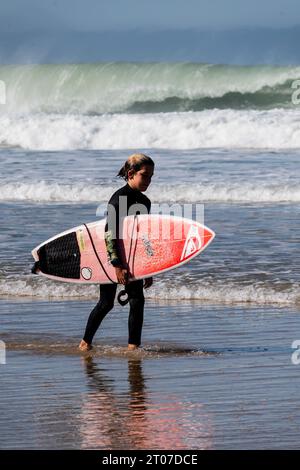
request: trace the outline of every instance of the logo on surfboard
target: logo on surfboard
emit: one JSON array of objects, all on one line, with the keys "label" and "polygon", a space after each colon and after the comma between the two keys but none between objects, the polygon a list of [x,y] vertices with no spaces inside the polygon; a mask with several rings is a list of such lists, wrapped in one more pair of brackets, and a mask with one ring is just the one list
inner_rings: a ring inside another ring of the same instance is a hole
[{"label": "logo on surfboard", "polygon": [[151,243],[147,236],[144,234],[143,233],[142,238],[146,253],[149,257],[154,255],[154,252],[152,248]]},{"label": "logo on surfboard", "polygon": [[201,249],[202,243],[201,238],[199,234],[199,230],[197,226],[193,225],[192,225],[189,230],[187,237],[181,256],[181,261],[187,258]]}]

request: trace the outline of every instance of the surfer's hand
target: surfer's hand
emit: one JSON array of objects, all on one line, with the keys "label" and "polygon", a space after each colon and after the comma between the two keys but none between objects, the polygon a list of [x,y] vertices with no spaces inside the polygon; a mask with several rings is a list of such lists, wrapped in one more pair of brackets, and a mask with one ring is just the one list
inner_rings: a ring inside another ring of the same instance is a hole
[{"label": "surfer's hand", "polygon": [[128,283],[128,270],[125,268],[119,267],[115,267],[116,274],[118,282],[119,283],[125,285]]},{"label": "surfer's hand", "polygon": [[147,278],[144,281],[144,286],[142,286],[146,289],[150,287],[151,287],[151,286],[153,283],[153,278],[151,277]]}]

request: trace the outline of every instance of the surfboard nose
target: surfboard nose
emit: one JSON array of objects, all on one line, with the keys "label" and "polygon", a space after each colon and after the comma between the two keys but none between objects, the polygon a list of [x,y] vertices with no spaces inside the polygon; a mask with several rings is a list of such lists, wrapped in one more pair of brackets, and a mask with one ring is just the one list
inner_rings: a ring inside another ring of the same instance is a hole
[{"label": "surfboard nose", "polygon": [[181,260],[185,260],[201,252],[213,239],[215,235],[213,231],[207,227],[200,224],[195,223],[190,225],[184,246],[181,256]]},{"label": "surfboard nose", "polygon": [[202,248],[206,247],[214,238],[215,236],[215,232],[214,232],[210,229],[208,227],[204,227],[202,231],[203,242],[203,246]]}]

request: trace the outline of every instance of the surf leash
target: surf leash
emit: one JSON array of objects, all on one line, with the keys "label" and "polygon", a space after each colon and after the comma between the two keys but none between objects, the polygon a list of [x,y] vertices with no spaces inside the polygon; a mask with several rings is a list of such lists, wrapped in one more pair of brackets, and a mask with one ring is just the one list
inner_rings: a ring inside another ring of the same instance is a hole
[{"label": "surf leash", "polygon": [[[119,303],[121,306],[125,306],[129,301],[128,293],[127,293],[125,289],[124,289],[120,291],[117,297],[117,299]],[[130,246],[128,260],[128,266],[130,265],[130,261],[132,250],[132,244],[134,228],[136,219],[137,219],[137,214],[135,214],[134,217],[133,225],[132,229]],[[121,298],[125,296],[128,296],[123,299]]]}]

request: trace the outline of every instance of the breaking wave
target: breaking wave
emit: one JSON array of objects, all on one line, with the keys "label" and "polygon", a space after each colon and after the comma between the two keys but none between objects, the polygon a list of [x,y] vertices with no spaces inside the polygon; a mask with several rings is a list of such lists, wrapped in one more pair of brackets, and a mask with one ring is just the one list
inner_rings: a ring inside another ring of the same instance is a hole
[{"label": "breaking wave", "polygon": [[[265,305],[269,304],[284,305],[292,305],[300,303],[300,285],[297,283],[293,283],[288,286],[278,284],[270,285],[270,283],[253,283],[248,285],[231,281],[226,282],[222,281],[203,281],[180,284],[176,285],[172,282],[159,279],[154,284],[149,290],[145,291],[145,296],[154,301],[197,301],[212,304],[250,304]],[[0,279],[0,297],[10,298],[19,297],[31,299],[68,300],[78,299],[85,300],[98,299],[99,295],[99,287],[96,285],[77,285],[65,283],[52,282],[44,278],[28,276],[16,277],[14,278]]]},{"label": "breaking wave", "polygon": [[228,109],[224,110],[208,110],[200,112],[167,113],[153,114],[117,114],[96,116],[44,114],[14,115],[0,115],[0,146],[15,147],[34,150],[113,149],[159,148],[166,149],[234,148],[267,149],[293,149],[300,148],[300,109],[289,110],[275,109],[266,111],[248,110],[244,111]]},{"label": "breaking wave", "polygon": [[256,66],[236,66],[193,63],[111,63],[55,65],[20,65],[0,66],[0,78],[6,84],[7,94],[5,112],[29,113],[33,112],[95,114],[123,112],[131,112],[146,113],[153,112],[198,111],[215,108],[252,109],[264,109],[278,107],[291,107],[292,83],[300,77],[300,67]]},{"label": "breaking wave", "polygon": [[[147,193],[153,202],[152,212],[155,212],[155,203],[170,203],[184,202],[193,203],[204,202],[251,203],[264,202],[268,203],[293,202],[300,202],[300,186],[295,183],[262,184],[245,182],[235,183],[229,183],[179,184],[157,184],[149,189]],[[117,188],[117,186],[103,186],[83,183],[71,184],[51,183],[44,181],[23,183],[19,182],[0,184],[0,201],[23,201],[47,203],[50,202],[72,203],[89,202],[102,203],[106,202]]]}]

